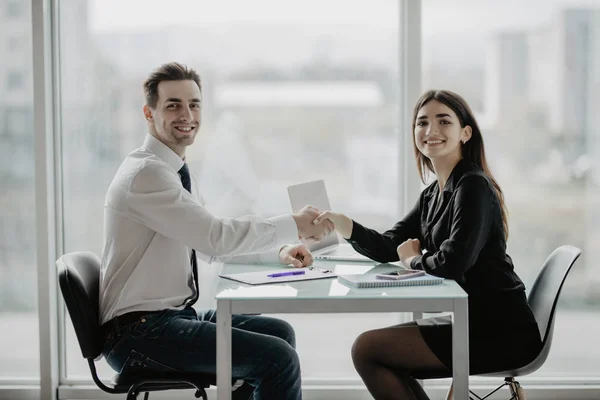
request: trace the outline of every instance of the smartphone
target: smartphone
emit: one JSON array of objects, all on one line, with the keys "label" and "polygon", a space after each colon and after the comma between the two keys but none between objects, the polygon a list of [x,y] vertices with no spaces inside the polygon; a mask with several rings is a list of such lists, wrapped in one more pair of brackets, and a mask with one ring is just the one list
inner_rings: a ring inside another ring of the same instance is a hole
[{"label": "smartphone", "polygon": [[407,279],[423,275],[426,273],[420,270],[404,269],[388,273],[376,274],[376,279],[381,279],[396,280]]}]

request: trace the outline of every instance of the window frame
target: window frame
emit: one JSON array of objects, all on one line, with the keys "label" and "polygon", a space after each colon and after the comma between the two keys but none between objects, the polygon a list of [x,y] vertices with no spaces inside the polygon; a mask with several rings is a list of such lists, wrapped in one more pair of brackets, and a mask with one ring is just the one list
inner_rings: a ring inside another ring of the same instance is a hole
[{"label": "window frame", "polygon": [[55,261],[57,254],[61,254],[60,227],[56,222],[61,218],[59,190],[60,186],[60,175],[57,171],[59,155],[57,128],[55,115],[58,92],[54,89],[58,87],[57,83],[56,66],[58,61],[57,44],[56,3],[51,0],[32,1],[32,36],[34,95],[34,131],[36,210],[36,244],[38,283],[38,309],[40,352],[40,369],[39,392],[40,398],[56,400],[59,381],[59,357],[58,316],[59,303]]}]

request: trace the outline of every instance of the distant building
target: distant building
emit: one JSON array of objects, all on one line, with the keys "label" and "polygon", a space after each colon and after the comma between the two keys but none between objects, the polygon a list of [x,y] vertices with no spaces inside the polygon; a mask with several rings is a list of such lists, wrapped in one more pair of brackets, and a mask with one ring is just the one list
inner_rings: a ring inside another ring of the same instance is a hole
[{"label": "distant building", "polygon": [[27,0],[12,0],[0,2],[0,61],[0,93],[4,94],[0,98],[0,109],[15,109],[31,107],[31,94],[33,90],[33,83],[31,77],[32,66],[31,27],[31,2]]},{"label": "distant building", "polygon": [[589,157],[592,161],[592,169],[591,176],[595,185],[600,187],[600,125],[597,121],[597,116],[600,111],[600,10],[596,10],[591,17],[591,22],[589,32],[589,42],[591,50],[589,56],[589,68],[590,74],[588,84],[587,121],[588,137],[587,141],[589,152]]},{"label": "distant building", "polygon": [[522,107],[526,101],[529,78],[529,55],[527,41],[527,33],[521,31],[499,33],[493,36],[489,44],[488,49],[486,72],[487,76],[485,88],[485,120],[493,126],[498,124],[502,118],[509,118],[518,107]]},{"label": "distant building", "polygon": [[[227,141],[232,156],[219,151],[219,160],[245,173],[231,176],[241,180],[233,186],[240,188],[247,187],[249,181],[259,182],[263,186],[273,183],[280,187],[305,180],[325,178],[334,206],[377,214],[375,210],[396,211],[397,205],[394,201],[397,195],[397,150],[397,137],[393,135],[396,130],[390,126],[380,127],[385,112],[392,118],[394,105],[388,104],[378,82],[366,80],[342,81],[230,81],[216,86],[214,92],[215,114],[219,120],[226,119],[233,132],[219,132],[214,140]],[[271,208],[287,203],[287,199],[277,199]],[[255,204],[267,204],[273,196],[269,194],[268,198],[262,199]],[[272,170],[271,165],[278,165],[277,170]],[[240,156],[240,147],[245,154]],[[351,197],[350,193],[361,193]],[[256,177],[250,178],[248,172]]]},{"label": "distant building", "polygon": [[[33,179],[33,102],[34,92],[31,25],[31,0],[7,0],[0,3],[0,94],[0,139],[10,151],[0,157],[0,163],[11,166],[10,173]],[[90,143],[88,124],[102,113],[91,105],[105,93],[100,89],[107,85],[99,79],[96,83],[94,70],[96,66],[95,51],[89,39],[88,24],[88,1],[78,1],[60,9],[63,26],[68,33],[60,36],[61,57],[60,68],[60,109],[64,117],[62,121],[62,131],[65,137],[76,144],[83,143],[96,147],[94,142]],[[69,159],[80,168],[90,162],[89,155],[81,151],[76,151]]]},{"label": "distant building", "polygon": [[[565,181],[587,173],[590,167],[590,154],[593,148],[600,148],[599,134],[591,132],[597,125],[592,119],[600,106],[598,86],[600,74],[600,33],[600,10],[580,9],[560,10],[549,23],[528,31],[517,31],[505,32],[494,35],[488,46],[486,89],[486,119],[502,133],[504,152],[525,163],[548,156],[550,148],[554,148],[555,163],[548,158],[543,164],[538,165],[539,178],[543,180],[559,179],[559,174]],[[527,135],[528,141],[538,143],[534,148],[524,148],[521,144],[523,135]]]},{"label": "distant building", "polygon": [[[558,163],[554,170],[573,177],[588,178],[582,199],[584,207],[580,229],[584,237],[584,259],[595,260],[600,254],[597,244],[600,234],[597,228],[600,221],[600,211],[597,206],[597,200],[600,195],[598,187],[600,183],[600,128],[596,120],[600,105],[600,9],[568,9],[560,12],[550,24],[532,32],[530,46],[532,64],[531,71],[530,97],[535,103],[544,105],[551,133],[560,137],[562,142],[555,143],[555,149],[551,154],[565,158],[565,162]],[[590,301],[597,301],[600,293],[597,289],[600,276],[596,268],[589,268],[591,264],[586,261],[585,281],[582,287]]]},{"label": "distant building", "polygon": [[341,109],[346,108],[363,108],[372,109],[383,105],[384,99],[380,89],[376,82],[368,81],[274,81],[270,82],[248,81],[241,82],[228,82],[218,87],[215,100],[216,106],[224,109],[285,107],[318,108],[324,107]]},{"label": "distant building", "polygon": [[0,94],[0,162],[0,170],[10,175],[13,179],[32,180],[34,175],[33,160],[33,89],[32,66],[31,27],[31,2],[27,0],[13,0],[0,2]]},{"label": "distant building", "polygon": [[600,10],[578,9],[570,9],[559,12],[551,24],[532,32],[530,36],[530,77],[529,96],[531,100],[545,105],[548,111],[547,115],[552,132],[570,137],[580,144],[579,149],[582,153],[592,124],[590,119],[594,112],[593,100],[598,101],[597,88],[600,72],[598,61],[600,50],[600,40],[597,32],[600,27]]},{"label": "distant building", "polygon": [[373,129],[381,119],[381,113],[389,106],[377,82],[364,80],[348,81],[313,81],[292,80],[288,81],[231,81],[215,85],[213,95],[215,114],[219,119],[221,115],[235,116],[246,135],[258,137],[268,137],[276,141],[280,138],[303,145],[313,137],[324,144],[339,141],[354,135],[364,136],[366,129],[369,135],[376,135]]}]

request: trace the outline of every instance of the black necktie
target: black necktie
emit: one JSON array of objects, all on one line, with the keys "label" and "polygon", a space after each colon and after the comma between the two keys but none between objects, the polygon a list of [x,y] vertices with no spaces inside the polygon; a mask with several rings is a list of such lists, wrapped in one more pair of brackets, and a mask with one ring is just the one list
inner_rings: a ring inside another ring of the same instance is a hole
[{"label": "black necktie", "polygon": [[[194,296],[190,300],[187,305],[193,305],[197,301],[199,293],[198,282],[197,261],[194,248],[192,249],[191,256],[191,264],[194,282],[196,292]],[[189,192],[191,193],[191,179],[189,170],[188,166],[185,162],[182,168],[178,172],[180,176],[183,187]]]}]

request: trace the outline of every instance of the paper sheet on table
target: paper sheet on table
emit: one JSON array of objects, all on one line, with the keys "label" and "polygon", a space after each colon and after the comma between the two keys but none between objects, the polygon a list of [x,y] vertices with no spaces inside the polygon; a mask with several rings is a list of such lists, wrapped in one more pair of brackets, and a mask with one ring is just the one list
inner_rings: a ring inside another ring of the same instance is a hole
[{"label": "paper sheet on table", "polygon": [[[273,283],[292,282],[317,279],[332,278],[337,277],[337,274],[331,271],[323,269],[312,269],[306,268],[298,269],[286,268],[288,269],[274,270],[269,270],[254,272],[227,274],[219,275],[220,277],[251,285],[271,284]],[[292,272],[300,270],[306,273],[299,275],[292,275],[276,277],[268,277],[268,275],[280,273]]]}]

